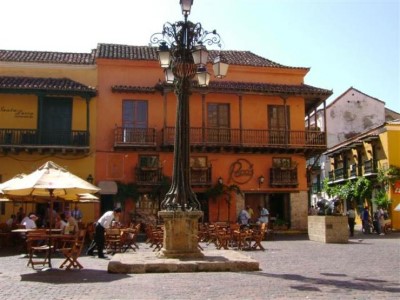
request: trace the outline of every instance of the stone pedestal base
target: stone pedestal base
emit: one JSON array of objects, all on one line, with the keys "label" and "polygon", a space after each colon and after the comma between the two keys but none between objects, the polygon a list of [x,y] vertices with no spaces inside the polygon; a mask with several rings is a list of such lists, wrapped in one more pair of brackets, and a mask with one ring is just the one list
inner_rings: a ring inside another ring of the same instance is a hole
[{"label": "stone pedestal base", "polygon": [[315,241],[327,243],[348,243],[349,234],[348,225],[348,220],[347,216],[308,216],[308,234],[310,240]]},{"label": "stone pedestal base", "polygon": [[203,211],[159,211],[157,215],[163,219],[165,228],[164,230],[163,247],[157,254],[158,257],[163,258],[197,258],[204,257],[198,246],[198,221],[203,215]]}]

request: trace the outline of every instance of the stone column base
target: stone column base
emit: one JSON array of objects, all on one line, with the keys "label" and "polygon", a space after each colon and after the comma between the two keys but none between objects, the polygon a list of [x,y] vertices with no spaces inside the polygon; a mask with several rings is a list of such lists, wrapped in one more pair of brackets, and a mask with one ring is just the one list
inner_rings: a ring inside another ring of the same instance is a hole
[{"label": "stone column base", "polygon": [[157,254],[158,257],[171,258],[199,258],[204,256],[198,246],[198,221],[203,215],[203,211],[159,211],[157,215],[164,220],[164,227],[163,247]]}]

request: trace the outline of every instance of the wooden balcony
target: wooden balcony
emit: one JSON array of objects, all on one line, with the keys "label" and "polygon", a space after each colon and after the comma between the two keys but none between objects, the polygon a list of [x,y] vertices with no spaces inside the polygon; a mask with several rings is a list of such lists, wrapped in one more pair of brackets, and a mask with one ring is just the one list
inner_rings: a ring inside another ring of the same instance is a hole
[{"label": "wooden balcony", "polygon": [[[241,151],[256,151],[278,153],[297,153],[302,152],[309,154],[321,153],[326,150],[325,133],[318,131],[293,131],[271,130],[240,129],[218,128],[190,128],[191,147],[197,150],[208,151],[223,148],[224,150]],[[173,147],[174,141],[175,127],[165,127],[162,132],[162,145],[165,147]]]},{"label": "wooden balcony", "polygon": [[153,128],[134,128],[120,127],[116,127],[114,134],[115,141],[114,142],[114,147],[119,148],[156,148],[156,130]]},{"label": "wooden balcony", "polygon": [[361,176],[372,176],[377,175],[377,164],[375,160],[371,159],[370,160],[364,161],[362,165],[355,164],[351,164],[349,169],[339,168],[337,168],[329,172],[328,177],[329,175],[329,182],[332,183],[343,180],[350,179],[354,179]]},{"label": "wooden balcony", "polygon": [[294,187],[298,186],[298,177],[297,173],[298,173],[297,167],[292,169],[275,168],[271,168],[270,171],[270,185],[273,187]]},{"label": "wooden balcony", "polygon": [[0,128],[0,150],[4,152],[11,151],[15,152],[22,151],[32,152],[36,151],[40,152],[47,151],[53,152],[57,151],[66,152],[76,152],[80,151],[89,152],[89,132],[76,130],[68,131],[47,131],[32,129],[8,129]]},{"label": "wooden balcony", "polygon": [[343,167],[341,168],[336,168],[334,171],[334,176],[335,180],[340,180],[347,179],[348,177],[348,169]]},{"label": "wooden balcony", "polygon": [[212,168],[213,167],[210,166],[206,167],[199,167],[201,168],[195,167],[191,167],[190,170],[190,181],[192,186],[200,186],[198,187],[211,186],[212,184]]},{"label": "wooden balcony", "polygon": [[136,183],[139,185],[145,185],[152,186],[161,184],[163,178],[162,167],[143,167],[137,166],[135,169],[136,179]]},{"label": "wooden balcony", "polygon": [[375,160],[371,159],[369,160],[364,161],[363,166],[364,164],[364,175],[376,175],[377,173],[377,165]]}]

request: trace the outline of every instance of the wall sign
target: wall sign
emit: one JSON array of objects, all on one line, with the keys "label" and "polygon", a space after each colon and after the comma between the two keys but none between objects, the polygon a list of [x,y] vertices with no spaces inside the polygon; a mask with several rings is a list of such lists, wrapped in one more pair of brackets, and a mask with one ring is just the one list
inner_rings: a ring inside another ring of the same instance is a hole
[{"label": "wall sign", "polygon": [[400,181],[396,181],[394,187],[394,193],[396,194],[400,194]]},{"label": "wall sign", "polygon": [[238,159],[238,160],[232,163],[230,167],[229,174],[229,181],[232,181],[238,184],[244,184],[251,180],[253,177],[254,172],[253,168],[253,164],[251,164],[248,160],[244,159]]},{"label": "wall sign", "polygon": [[29,119],[33,118],[34,114],[33,112],[25,111],[21,109],[17,109],[12,107],[7,107],[1,106],[0,109],[0,113],[9,113],[14,114],[14,118],[25,118]]}]

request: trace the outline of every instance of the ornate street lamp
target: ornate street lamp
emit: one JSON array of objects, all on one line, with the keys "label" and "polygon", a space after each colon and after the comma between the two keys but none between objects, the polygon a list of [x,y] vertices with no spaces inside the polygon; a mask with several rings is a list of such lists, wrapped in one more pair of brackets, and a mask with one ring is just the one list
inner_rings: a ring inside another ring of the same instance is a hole
[{"label": "ornate street lamp", "polygon": [[[208,85],[211,75],[207,72],[208,52],[205,45],[216,45],[220,46],[220,37],[215,30],[211,32],[204,30],[201,24],[188,21],[188,16],[190,13],[193,0],[180,0],[184,21],[180,21],[173,23],[168,22],[164,24],[162,32],[154,34],[151,38],[151,43],[159,46],[158,54],[161,67],[164,68],[167,83],[173,83],[177,97],[177,105],[172,182],[171,187],[161,204],[161,209],[169,211],[185,211],[200,210],[200,204],[190,185],[190,132],[189,109],[189,97],[193,79],[196,77],[199,86],[203,87]],[[214,70],[216,78],[221,78],[225,76],[229,65],[219,56],[215,59]]]}]

